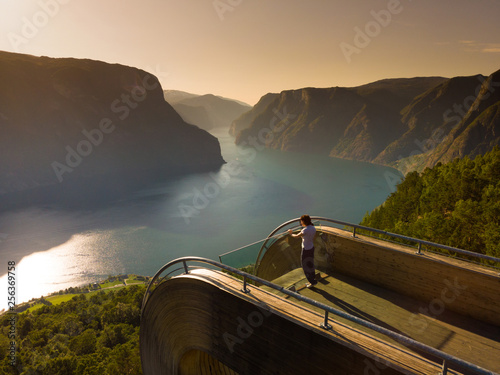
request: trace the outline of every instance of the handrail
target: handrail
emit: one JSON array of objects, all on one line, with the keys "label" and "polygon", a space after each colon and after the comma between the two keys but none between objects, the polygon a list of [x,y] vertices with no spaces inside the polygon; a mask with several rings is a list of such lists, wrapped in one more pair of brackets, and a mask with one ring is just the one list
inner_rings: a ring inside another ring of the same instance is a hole
[{"label": "handrail", "polygon": [[[410,237],[360,225],[338,220],[315,216],[311,216],[311,220],[313,220],[328,222],[353,228],[353,237],[356,237],[356,229],[364,230],[397,238],[416,243],[418,244],[418,249],[417,254],[421,254],[421,245],[425,245],[434,247],[481,259],[492,261],[500,264],[500,258],[494,257],[457,248],[428,241]],[[269,238],[273,237],[278,231],[292,223],[297,222],[300,218],[295,218],[284,223],[279,226],[270,233],[268,237]],[[267,241],[265,241],[256,259],[256,269],[258,268],[262,255],[263,257],[263,251]]]},{"label": "handrail", "polygon": [[144,310],[152,291],[149,291],[165,270],[178,263],[182,263],[186,274],[190,273],[186,262],[191,262],[204,263],[236,274],[243,277],[243,287],[242,292],[247,293],[251,291],[247,289],[247,278],[253,281],[266,286],[311,305],[319,308],[325,311],[324,321],[320,326],[328,331],[331,327],[328,323],[328,312],[385,335],[404,345],[424,352],[440,359],[443,361],[443,370],[442,374],[445,375],[451,364],[470,371],[477,374],[486,375],[495,375],[495,373],[476,365],[463,360],[393,331],[324,304],[287,289],[283,287],[240,270],[206,258],[198,257],[182,257],[165,264],[153,277],[150,282],[145,293],[141,309],[141,321],[143,318]]}]

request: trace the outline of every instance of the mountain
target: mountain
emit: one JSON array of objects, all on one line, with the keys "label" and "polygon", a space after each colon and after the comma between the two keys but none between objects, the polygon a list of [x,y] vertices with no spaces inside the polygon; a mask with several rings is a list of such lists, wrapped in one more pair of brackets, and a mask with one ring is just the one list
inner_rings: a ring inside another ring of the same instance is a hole
[{"label": "mountain", "polygon": [[163,91],[165,100],[171,105],[179,102],[185,99],[189,99],[198,97],[199,95],[186,92],[177,90],[165,90]]},{"label": "mountain", "polygon": [[405,107],[401,113],[401,121],[403,124],[404,134],[387,146],[384,151],[378,155],[374,161],[385,164],[389,164],[411,156],[419,155],[427,151],[430,147],[434,148],[434,143],[441,142],[437,135],[443,136],[449,133],[455,124],[449,120],[448,110],[453,108],[454,103],[459,103],[465,97],[470,94],[479,83],[478,78],[483,76],[475,77],[455,77],[444,82],[418,96],[410,103]]},{"label": "mountain", "polygon": [[402,112],[402,118],[406,131],[404,135],[396,141],[390,144],[374,161],[381,163],[394,165],[404,172],[415,170],[421,171],[428,167],[432,167],[438,163],[446,163],[458,157],[463,157],[467,155],[472,157],[489,151],[496,145],[500,144],[500,119],[498,115],[498,108],[500,104],[500,91],[496,90],[500,82],[500,75],[498,71],[487,77],[479,75],[467,77],[454,77],[415,98]]},{"label": "mountain", "polygon": [[199,127],[206,130],[212,130],[215,126],[213,116],[209,115],[209,110],[203,106],[195,106],[179,102],[172,105],[176,111],[183,119],[185,121],[190,124],[194,124]]},{"label": "mountain", "polygon": [[240,117],[234,119],[231,124],[229,131],[231,135],[235,136],[243,129],[249,127],[254,118],[259,114],[268,108],[266,107],[279,95],[270,93],[263,96],[255,106],[248,111],[240,115]]},{"label": "mountain", "polygon": [[205,131],[184,122],[174,109],[164,100],[161,85],[154,75],[136,68],[84,59],[38,57],[14,53],[0,52],[0,128],[2,135],[0,139],[0,195],[25,191],[25,198],[35,195],[34,191],[74,193],[73,197],[102,188],[111,194],[129,187],[187,172],[212,170],[220,167],[223,161],[218,140]]},{"label": "mountain", "polygon": [[419,170],[460,157],[484,153],[500,143],[500,123],[499,119],[500,95],[500,73],[496,72],[487,78],[481,75],[449,78],[437,77],[419,77],[407,79],[388,79],[353,88],[336,87],[328,88],[307,88],[283,91],[279,94],[268,94],[248,113],[234,121],[233,126],[236,144],[245,144],[250,139],[257,139],[268,147],[287,151],[310,152],[343,158],[377,163],[396,167],[405,173],[411,170]]},{"label": "mountain", "polygon": [[448,109],[449,122],[456,124],[442,141],[427,153],[427,160],[424,166],[428,167],[440,162],[445,163],[459,157],[480,155],[490,151],[495,146],[500,145],[500,70],[487,77],[477,76],[473,91],[469,91],[469,95],[463,98],[453,106],[453,111]]},{"label": "mountain", "polygon": [[175,90],[165,90],[164,93],[165,100],[171,104],[174,108],[186,122],[196,125],[203,129],[208,130],[218,127],[229,127],[234,119],[235,119],[252,108],[250,105],[234,100],[220,97],[211,94],[203,95],[198,95]]},{"label": "mountain", "polygon": [[[267,140],[260,139],[269,147],[289,151],[310,152],[365,161],[371,161],[384,149],[386,145],[404,133],[399,113],[412,99],[416,95],[446,80],[440,77],[385,80],[353,88],[336,87],[328,88],[308,88],[284,91],[277,95],[264,97],[261,102],[265,100],[267,105],[262,105],[262,110],[257,113],[258,103],[255,107],[253,118],[238,119],[233,126],[236,129],[243,128],[236,136],[236,143],[241,143],[250,137],[256,137],[267,132]],[[265,131],[277,117],[284,117],[285,111],[288,117],[281,120],[272,133]]]}]

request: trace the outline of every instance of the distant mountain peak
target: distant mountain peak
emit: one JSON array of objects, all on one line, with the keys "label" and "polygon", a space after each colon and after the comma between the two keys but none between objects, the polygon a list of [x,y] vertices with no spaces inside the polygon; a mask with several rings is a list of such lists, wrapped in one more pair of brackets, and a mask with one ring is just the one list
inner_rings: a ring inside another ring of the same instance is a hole
[{"label": "distant mountain peak", "polygon": [[244,113],[251,109],[250,105],[244,103],[212,94],[198,95],[175,90],[165,90],[164,93],[165,100],[170,103],[183,119],[187,122],[207,130],[217,127],[229,127],[234,120]]}]

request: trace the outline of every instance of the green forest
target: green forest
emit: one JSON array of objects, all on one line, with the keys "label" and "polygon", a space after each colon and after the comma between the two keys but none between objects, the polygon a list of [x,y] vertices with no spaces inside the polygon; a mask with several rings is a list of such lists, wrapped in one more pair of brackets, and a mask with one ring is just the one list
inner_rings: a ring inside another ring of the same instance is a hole
[{"label": "green forest", "polygon": [[[112,290],[75,295],[71,300],[55,305],[47,306],[17,314],[5,313],[0,318],[0,374],[72,375],[142,374],[139,347],[140,308],[145,291],[145,285],[136,285]],[[14,366],[9,355],[11,340],[9,336],[12,317],[16,317],[14,334],[17,350]]]},{"label": "green forest", "polygon": [[366,214],[361,223],[362,225],[462,249],[500,258],[500,149],[496,146],[492,151],[471,159],[467,157],[444,164],[439,163],[434,167],[425,169],[422,173],[410,172],[398,186],[396,191],[390,195],[383,205]]}]

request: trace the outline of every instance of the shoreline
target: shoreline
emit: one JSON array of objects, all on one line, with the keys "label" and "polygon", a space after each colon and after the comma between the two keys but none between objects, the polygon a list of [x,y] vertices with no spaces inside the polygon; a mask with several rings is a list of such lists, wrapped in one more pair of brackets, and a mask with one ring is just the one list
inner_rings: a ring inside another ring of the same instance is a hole
[{"label": "shoreline", "polygon": [[23,302],[15,306],[13,310],[4,309],[0,311],[0,316],[1,316],[7,313],[16,314],[24,313],[31,309],[37,309],[43,306],[57,305],[70,300],[75,296],[82,295],[86,295],[103,291],[122,288],[137,285],[147,285],[152,277],[148,276],[145,276],[133,274],[122,274],[120,275],[110,276],[104,280],[79,286],[72,287],[37,298],[33,298],[29,301]]}]

